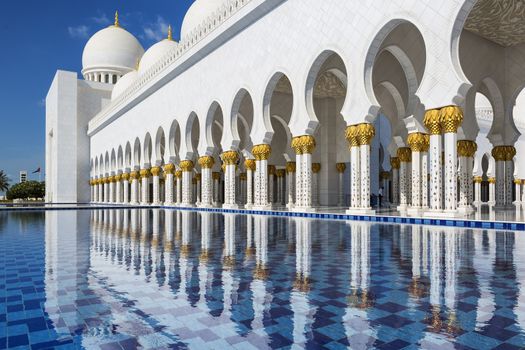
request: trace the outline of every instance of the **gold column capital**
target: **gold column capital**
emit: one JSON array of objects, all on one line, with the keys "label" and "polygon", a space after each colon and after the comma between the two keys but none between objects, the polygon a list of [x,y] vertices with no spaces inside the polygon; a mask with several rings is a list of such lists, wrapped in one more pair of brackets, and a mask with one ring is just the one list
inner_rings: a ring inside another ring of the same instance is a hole
[{"label": "gold column capital", "polygon": [[477,151],[477,145],[474,141],[468,140],[461,140],[457,141],[457,148],[458,156],[463,157],[472,157],[474,156],[476,151]]},{"label": "gold column capital", "polygon": [[348,142],[350,147],[358,147],[359,145],[358,134],[358,130],[357,125],[349,125],[345,130],[345,137]]},{"label": "gold column capital", "polygon": [[429,146],[429,135],[424,133],[416,132],[417,133],[412,133],[408,135],[407,139],[407,143],[408,143],[412,152],[428,152]]},{"label": "gold column capital", "polygon": [[516,150],[514,146],[506,146],[505,151],[505,161],[512,161],[513,159],[516,155]]},{"label": "gold column capital", "polygon": [[336,163],[336,169],[338,173],[344,173],[346,169],[346,164],[344,163]]},{"label": "gold column capital", "polygon": [[321,169],[321,163],[312,163],[312,172],[315,173],[319,173]]},{"label": "gold column capital", "polygon": [[461,124],[463,120],[463,112],[461,108],[457,106],[449,106],[443,107],[440,111],[440,116],[442,128],[445,133],[457,133],[457,129]]},{"label": "gold column capital", "polygon": [[505,161],[506,157],[506,146],[496,146],[492,149],[491,153],[493,158],[497,161]]},{"label": "gold column capital", "polygon": [[380,178],[384,180],[388,180],[390,177],[390,172],[386,171],[382,171],[380,174]]},{"label": "gold column capital", "polygon": [[201,173],[197,173],[196,175],[195,173],[195,180],[197,181],[201,181],[201,175],[202,177]]},{"label": "gold column capital", "polygon": [[515,185],[521,185],[522,181],[521,179],[514,179],[514,181],[513,181]]},{"label": "gold column capital", "polygon": [[400,162],[411,162],[411,149],[408,147],[402,147],[397,149],[397,157],[399,158]]},{"label": "gold column capital", "polygon": [[473,181],[475,183],[482,183],[482,176],[474,176]]},{"label": "gold column capital", "polygon": [[212,179],[215,180],[220,180],[221,174],[220,176],[220,172],[213,172],[212,175]]},{"label": "gold column capital", "polygon": [[164,166],[164,170],[165,174],[173,174],[175,170],[175,165],[173,163],[169,163]]},{"label": "gold column capital", "polygon": [[247,179],[247,174],[243,172],[244,173],[240,173],[239,175],[239,179],[242,181],[246,181]]},{"label": "gold column capital", "polygon": [[427,128],[431,135],[441,135],[442,133],[441,117],[439,109],[430,109],[425,112],[424,119],[424,123],[426,128]]},{"label": "gold column capital", "polygon": [[121,175],[121,179],[124,181],[129,181],[130,175],[129,173],[122,173]]},{"label": "gold column capital", "polygon": [[236,165],[239,159],[239,156],[237,152],[232,150],[224,152],[223,152],[221,156],[224,163],[224,164],[229,165]]},{"label": "gold column capital", "polygon": [[244,165],[245,163],[245,168],[248,170],[255,171],[256,169],[256,163],[254,159],[245,159]]},{"label": "gold column capital", "polygon": [[198,159],[198,162],[202,169],[211,169],[215,163],[214,158],[211,156],[203,156]]},{"label": "gold column capital", "polygon": [[287,162],[286,165],[286,172],[288,173],[292,173],[296,172],[296,162]]},{"label": "gold column capital", "polygon": [[138,171],[134,170],[135,171],[131,171],[130,174],[130,179],[135,180],[133,179],[138,179],[140,175]]},{"label": "gold column capital", "polygon": [[286,169],[277,169],[276,174],[277,177],[285,177],[286,171]]},{"label": "gold column capital", "polygon": [[193,161],[189,160],[182,160],[179,165],[182,171],[185,172],[190,172],[193,170],[194,166],[194,165]]},{"label": "gold column capital", "polygon": [[496,182],[496,178],[494,177],[490,177],[489,176],[488,181],[490,184],[495,184]]},{"label": "gold column capital", "polygon": [[295,153],[300,155],[303,154],[312,154],[316,146],[316,142],[314,137],[310,135],[301,135],[303,136],[299,136],[292,138],[291,145],[292,148],[294,149]]},{"label": "gold column capital", "polygon": [[178,179],[182,178],[182,170],[176,170],[174,174],[176,178],[180,178]]},{"label": "gold column capital", "polygon": [[394,169],[399,169],[400,167],[400,159],[397,157],[391,157],[390,160],[391,167]]},{"label": "gold column capital", "polygon": [[140,172],[140,177],[143,178],[149,178],[151,175],[150,169],[141,169]]},{"label": "gold column capital", "polygon": [[257,160],[267,160],[269,157],[271,153],[271,149],[270,145],[266,144],[259,144],[261,145],[257,145],[252,148],[252,153],[256,159]]},{"label": "gold column capital", "polygon": [[357,137],[360,145],[370,145],[372,139],[375,135],[375,129],[373,125],[369,123],[360,123],[362,124],[358,124],[357,129],[358,136]]},{"label": "gold column capital", "polygon": [[153,176],[157,177],[161,173],[162,169],[160,166],[156,166],[152,167],[150,171]]},{"label": "gold column capital", "polygon": [[114,177],[114,181],[116,182],[120,182],[120,181],[122,177],[122,175],[120,174],[116,174]]},{"label": "gold column capital", "polygon": [[275,175],[276,173],[276,167],[273,165],[268,165],[268,174],[271,175]]}]

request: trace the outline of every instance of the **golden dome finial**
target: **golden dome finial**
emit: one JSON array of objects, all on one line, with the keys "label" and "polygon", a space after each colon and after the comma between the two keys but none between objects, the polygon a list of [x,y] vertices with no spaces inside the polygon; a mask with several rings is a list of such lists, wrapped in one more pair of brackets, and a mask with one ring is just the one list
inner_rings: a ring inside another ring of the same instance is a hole
[{"label": "golden dome finial", "polygon": [[115,19],[114,26],[116,27],[120,27],[119,19],[118,10],[116,10],[115,13]]},{"label": "golden dome finial", "polygon": [[171,25],[168,25],[168,30],[167,39],[171,41],[173,40],[172,37],[172,30]]}]

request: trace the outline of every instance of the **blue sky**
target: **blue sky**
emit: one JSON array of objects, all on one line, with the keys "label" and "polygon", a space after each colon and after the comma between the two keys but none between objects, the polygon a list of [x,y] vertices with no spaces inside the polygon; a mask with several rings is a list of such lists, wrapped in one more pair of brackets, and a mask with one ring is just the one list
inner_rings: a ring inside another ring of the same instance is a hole
[{"label": "blue sky", "polygon": [[[120,24],[136,36],[145,48],[165,37],[168,24],[172,24],[174,39],[179,40],[180,28],[185,13],[193,1],[189,0],[95,0],[84,1],[48,0],[3,0],[0,6],[0,46],[2,50],[0,57],[3,82],[0,95],[0,119],[2,123],[0,129],[0,169],[6,171],[13,183],[18,182],[18,174],[20,170],[33,171],[40,166],[44,172],[45,160],[45,140],[44,136],[45,116],[44,100],[56,70],[59,69],[78,72],[80,78],[82,50],[91,35],[108,25],[112,24],[115,10],[119,10]],[[38,180],[38,173],[29,177]]]}]

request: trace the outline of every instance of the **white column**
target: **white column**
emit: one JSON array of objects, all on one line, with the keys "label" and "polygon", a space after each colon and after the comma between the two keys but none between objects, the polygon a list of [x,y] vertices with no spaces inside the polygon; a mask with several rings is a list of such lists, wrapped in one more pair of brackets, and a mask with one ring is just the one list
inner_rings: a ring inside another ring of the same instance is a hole
[{"label": "white column", "polygon": [[131,204],[135,205],[138,204],[139,197],[138,192],[138,181],[139,175],[138,171],[135,170],[130,173],[131,183]]},{"label": "white column", "polygon": [[287,184],[286,188],[287,198],[287,208],[292,209],[294,206],[295,193],[296,171],[296,162],[287,162],[286,169],[286,178]]},{"label": "white column", "polygon": [[199,206],[201,205],[201,198],[202,194],[201,189],[201,183],[202,175],[198,173],[195,175],[194,183],[195,181],[195,191],[196,205]]},{"label": "white column", "polygon": [[268,201],[271,205],[272,204],[276,202],[274,197],[275,193],[275,187],[274,189],[275,183],[275,174],[276,170],[274,165],[269,165],[268,168]]},{"label": "white column", "polygon": [[440,111],[436,109],[430,110],[425,113],[424,123],[430,133],[429,147],[430,167],[430,211],[443,211],[443,193],[442,160],[442,131]]},{"label": "white column", "polygon": [[[156,166],[151,168],[152,179],[153,185],[153,205],[160,205],[160,174],[161,168]],[[148,185],[148,189],[149,191],[149,187]]]},{"label": "white column", "polygon": [[170,163],[169,163],[164,166],[165,182],[165,197],[164,204],[170,206],[174,204],[174,174],[175,168],[174,164]]},{"label": "white column", "polygon": [[515,194],[516,200],[512,203],[520,205],[521,203],[521,180],[519,179],[514,179],[515,190]]},{"label": "white column", "polygon": [[182,172],[181,170],[177,170],[175,174],[176,182],[176,203],[177,205],[181,205],[182,203]]},{"label": "white column", "polygon": [[302,151],[297,152],[299,151],[296,150],[296,163],[295,184],[296,182],[295,191],[295,202],[294,207],[302,207],[304,206],[303,199],[303,180],[302,182],[303,170],[302,172],[303,164],[302,158],[303,156]]},{"label": "white column", "polygon": [[412,191],[412,199],[411,203],[412,209],[422,209],[422,202],[421,197],[422,193],[421,182],[422,184],[421,163],[421,151],[412,151],[412,169],[411,183],[410,183]]},{"label": "white column", "polygon": [[458,177],[457,168],[457,129],[460,125],[463,119],[463,114],[460,108],[455,106],[451,106],[449,107],[445,107],[440,110],[441,121],[444,134],[445,167],[445,176],[444,180],[445,188],[445,213],[449,216],[458,216],[457,206],[458,208],[457,193],[457,181]]},{"label": "white column", "polygon": [[180,164],[182,171],[182,206],[187,207],[194,207],[193,198],[193,162],[190,160],[183,160]]},{"label": "white column", "polygon": [[141,200],[141,204],[143,205],[147,205],[150,203],[149,192],[149,178],[151,174],[150,169],[143,169],[140,171],[141,179],[141,185],[142,183],[141,189],[142,193]]},{"label": "white column", "polygon": [[316,207],[320,205],[319,200],[319,183],[318,185],[319,177],[319,173],[321,169],[321,163],[313,163],[312,166],[312,204],[315,208]]},{"label": "white column", "polygon": [[236,151],[231,150],[225,152],[221,155],[225,169],[224,173],[225,175],[225,188],[224,192],[225,198],[223,208],[238,208],[236,201],[236,168],[239,157]]},{"label": "white column", "polygon": [[468,204],[468,186],[469,182],[467,168],[467,157],[460,154],[459,159],[459,178],[460,188],[459,192],[460,196],[459,201],[459,208],[467,208]]},{"label": "white column", "polygon": [[212,168],[214,164],[214,159],[210,156],[205,156],[198,159],[201,166],[201,207],[205,207],[207,208],[213,206],[213,199]]},{"label": "white column", "polygon": [[214,204],[215,206],[219,206],[220,204],[220,176],[221,178],[220,172],[212,172],[213,186],[214,200]]},{"label": "white column", "polygon": [[488,204],[492,206],[495,205],[496,205],[496,185],[497,181],[496,178],[492,177],[491,176],[488,180],[489,184],[489,200]]},{"label": "white column", "polygon": [[400,162],[398,157],[391,157],[392,177],[392,204],[397,205],[399,204],[399,174]]},{"label": "white column", "polygon": [[522,204],[525,204],[525,189],[524,184],[525,186],[525,180],[522,179],[521,182],[522,187],[521,200]]},{"label": "white column", "polygon": [[501,207],[505,205],[505,163],[503,160],[496,160],[495,165],[496,163],[496,186],[495,184],[496,190],[496,206],[497,206]]},{"label": "white column", "polygon": [[356,209],[360,207],[361,203],[361,183],[360,178],[361,174],[360,169],[360,149],[358,144],[356,145],[352,144],[350,149],[351,157],[351,208]]},{"label": "white column", "polygon": [[475,176],[473,180],[474,182],[475,199],[473,202],[474,205],[478,206],[482,204],[481,197],[481,187],[482,177],[480,176]]},{"label": "white column", "polygon": [[408,189],[410,185],[408,175],[408,171],[411,160],[412,153],[410,149],[406,147],[398,148],[397,154],[400,161],[399,176],[399,197],[400,197],[398,209],[402,211],[407,210],[409,203],[409,193]]},{"label": "white column", "polygon": [[251,159],[246,159],[245,162],[246,172],[247,176],[246,187],[246,203],[245,207],[250,210],[253,206],[253,194],[254,196],[253,189],[253,178],[255,167],[255,160]]},{"label": "white column", "polygon": [[366,144],[361,144],[359,150],[360,148],[360,160],[361,182],[361,209],[367,210],[371,209],[370,202],[370,143]]},{"label": "white column", "polygon": [[122,203],[122,191],[121,186],[122,188],[121,178],[121,174],[118,174],[114,176],[115,186],[115,192],[114,203]]},{"label": "white column", "polygon": [[336,169],[338,173],[338,192],[339,190],[338,197],[338,206],[343,208],[344,204],[344,200],[345,196],[344,189],[344,173],[346,169],[346,164],[344,163],[337,163],[336,165]]},{"label": "white column", "polygon": [[512,158],[508,158],[505,162],[505,204],[508,206],[512,205],[512,189],[513,181],[512,162],[513,164]]},{"label": "white column", "polygon": [[104,197],[104,202],[107,203],[109,202],[109,177],[106,177],[104,183],[104,192],[103,199]]},{"label": "white column", "polygon": [[[473,154],[467,158],[467,165],[468,197],[468,204],[471,208],[473,211],[472,205],[474,201],[474,195],[473,176],[473,172],[474,160],[475,152],[474,150],[474,154]],[[477,146],[473,141],[473,145],[475,145],[475,151],[476,149],[477,151]]]},{"label": "white column", "polygon": [[255,180],[255,190],[254,197],[255,195],[254,206],[258,209],[271,209],[271,206],[268,202],[268,159],[271,153],[271,149],[269,145],[265,144],[261,144],[253,147],[252,152],[256,159]]},{"label": "white column", "polygon": [[[429,207],[429,190],[428,183],[429,185],[428,166],[428,149],[427,147],[427,151],[425,151],[421,152],[421,174],[422,178],[421,191],[421,205],[423,209],[428,209]],[[427,146],[428,147],[428,143]]]},{"label": "white column", "polygon": [[301,169],[303,174],[302,173],[303,205],[302,210],[306,209],[308,210],[312,208],[312,201],[313,197],[312,194],[313,190],[312,185],[312,154],[310,153],[304,152],[302,156],[302,165]]}]

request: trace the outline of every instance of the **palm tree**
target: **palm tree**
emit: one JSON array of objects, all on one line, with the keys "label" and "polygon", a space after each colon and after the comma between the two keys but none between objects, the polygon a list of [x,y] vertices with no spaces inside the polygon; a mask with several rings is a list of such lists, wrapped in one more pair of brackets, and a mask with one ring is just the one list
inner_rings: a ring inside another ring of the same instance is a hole
[{"label": "palm tree", "polygon": [[9,187],[9,180],[7,176],[3,170],[0,170],[0,191],[7,191]]}]

